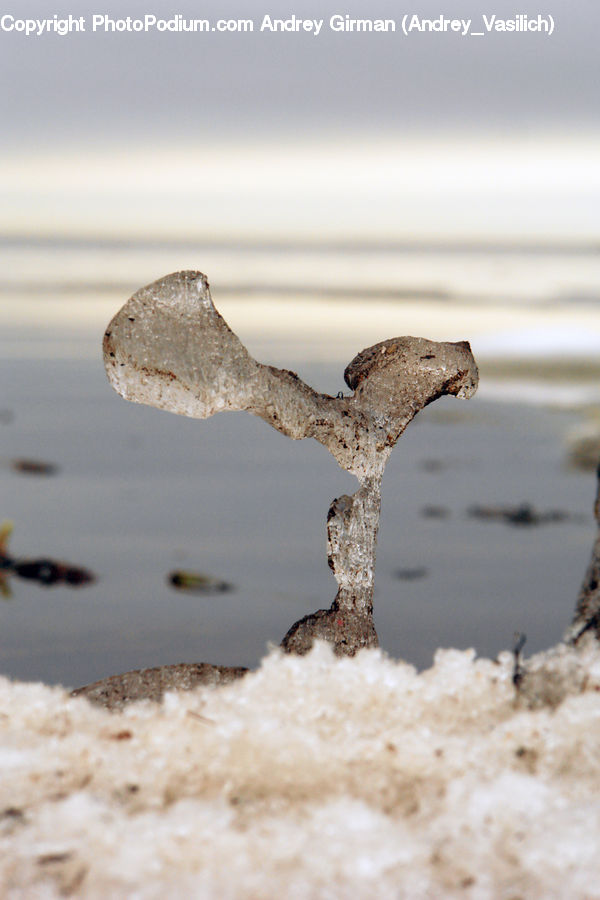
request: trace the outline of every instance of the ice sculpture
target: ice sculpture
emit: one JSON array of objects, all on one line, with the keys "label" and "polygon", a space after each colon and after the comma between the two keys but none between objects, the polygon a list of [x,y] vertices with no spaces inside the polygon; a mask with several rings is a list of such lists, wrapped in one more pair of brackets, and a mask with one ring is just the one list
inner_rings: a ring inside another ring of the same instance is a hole
[{"label": "ice sculpture", "polygon": [[247,410],[293,439],[313,437],[330,451],[340,466],[355,475],[361,485],[355,494],[334,499],[327,516],[328,558],[339,588],[330,610],[320,610],[294,624],[281,644],[288,651],[307,652],[316,636],[328,639],[339,653],[352,654],[361,647],[378,645],[373,619],[373,585],[376,543],[381,501],[381,479],[387,459],[399,436],[418,411],[445,393],[470,398],[479,384],[477,368],[468,343],[438,343],[415,337],[392,338],[365,349],[347,366],[344,376],[352,395],[332,397],[315,391],[293,373],[255,361],[212,304],[207,278],[199,272],[187,271],[171,274],[138,291],[113,318],[104,336],[104,361],[112,385],[124,398],[200,419],[224,410]]}]

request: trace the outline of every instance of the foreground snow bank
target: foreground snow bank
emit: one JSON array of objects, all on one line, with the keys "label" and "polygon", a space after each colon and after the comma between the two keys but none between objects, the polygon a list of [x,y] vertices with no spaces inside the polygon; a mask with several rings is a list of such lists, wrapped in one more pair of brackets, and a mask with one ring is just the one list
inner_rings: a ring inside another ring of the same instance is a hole
[{"label": "foreground snow bank", "polygon": [[[529,708],[514,695],[512,654],[503,654],[497,662],[475,659],[473,652],[438,651],[433,668],[421,674],[370,649],[353,658],[337,658],[321,643],[305,658],[271,653],[259,670],[226,687],[168,694],[161,705],[145,701],[113,714],[55,688],[0,680],[0,882],[3,896],[44,898],[67,894],[88,897],[326,898],[549,897],[600,897],[600,794],[600,653],[594,640],[580,650],[563,653],[568,695],[557,705]],[[552,658],[553,678],[560,678],[561,653]]]}]

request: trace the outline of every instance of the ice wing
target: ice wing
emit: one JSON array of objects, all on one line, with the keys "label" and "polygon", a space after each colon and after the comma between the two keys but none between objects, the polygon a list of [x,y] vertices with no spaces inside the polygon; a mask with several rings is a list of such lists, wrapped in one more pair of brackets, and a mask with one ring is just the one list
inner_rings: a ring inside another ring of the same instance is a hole
[{"label": "ice wing", "polygon": [[103,345],[105,369],[112,386],[126,399],[197,418],[206,418],[218,411],[247,409],[251,406],[254,385],[262,367],[255,361],[212,304],[207,278],[200,272],[184,271],[169,275],[137,291],[114,317],[105,332]]}]

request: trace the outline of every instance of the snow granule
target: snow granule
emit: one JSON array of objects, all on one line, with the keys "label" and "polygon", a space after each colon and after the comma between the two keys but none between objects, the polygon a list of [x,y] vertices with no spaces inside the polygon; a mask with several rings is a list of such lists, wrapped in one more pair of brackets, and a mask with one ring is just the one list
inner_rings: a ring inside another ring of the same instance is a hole
[{"label": "snow granule", "polygon": [[586,649],[552,656],[553,678],[562,665],[578,675],[560,703],[528,706],[515,697],[512,654],[503,653],[497,661],[477,659],[472,651],[438,650],[433,668],[421,673],[372,649],[351,658],[337,658],[324,643],[302,658],[271,651],[257,671],[228,686],[168,694],[161,705],[142,701],[114,714],[46,685],[0,682],[0,894],[8,898],[49,898],[67,895],[95,898],[313,898],[562,898],[600,899],[600,736],[599,649],[589,641]]}]

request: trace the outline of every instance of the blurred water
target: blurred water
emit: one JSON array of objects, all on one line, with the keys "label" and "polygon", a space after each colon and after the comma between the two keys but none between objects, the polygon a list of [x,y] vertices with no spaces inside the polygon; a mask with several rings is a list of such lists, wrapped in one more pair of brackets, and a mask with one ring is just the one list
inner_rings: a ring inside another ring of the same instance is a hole
[{"label": "blurred water", "polygon": [[[325,517],[331,500],[357,486],[320,445],[310,441],[292,442],[244,412],[199,422],[127,403],[111,391],[102,368],[100,344],[107,321],[134,289],[171,270],[199,266],[210,275],[217,307],[259,360],[294,369],[315,388],[334,394],[343,389],[343,366],[363,347],[395,334],[412,333],[438,339],[471,339],[476,354],[485,364],[487,352],[524,358],[535,343],[540,364],[545,364],[543,334],[554,342],[551,353],[572,352],[576,339],[557,344],[556,335],[585,334],[584,357],[593,356],[600,331],[600,264],[593,246],[550,247],[378,244],[121,241],[4,236],[0,245],[0,518],[15,521],[11,551],[16,557],[51,557],[91,569],[99,578],[94,585],[79,589],[8,579],[12,596],[0,604],[0,671],[17,677],[77,685],[126,669],[183,661],[254,665],[300,616],[331,603],[336,587],[326,562]],[[384,649],[425,667],[437,646],[475,646],[481,654],[493,654],[510,645],[514,630],[527,632],[529,652],[555,642],[568,622],[595,532],[591,513],[595,478],[565,468],[564,435],[580,418],[569,405],[576,396],[588,403],[599,399],[596,382],[560,384],[487,379],[484,374],[479,394],[469,402],[444,399],[421,413],[400,441],[386,469],[376,582],[376,622]],[[466,510],[474,504],[515,505],[523,502],[572,513],[575,520],[526,529],[470,519]],[[207,597],[170,588],[166,576],[176,568],[203,572],[232,583],[236,590]],[[9,462],[16,458],[44,459],[59,466],[58,475],[45,477],[15,472]],[[423,515],[427,506],[443,507],[444,518]],[[539,403],[568,397],[560,411]],[[397,578],[397,569],[418,574],[409,580]]]},{"label": "blurred water", "polygon": [[[14,359],[1,362],[2,407],[15,415],[1,417],[0,517],[15,521],[12,552],[22,557],[50,556],[92,569],[100,578],[95,585],[79,589],[41,586],[12,577],[12,598],[0,604],[0,667],[7,675],[75,685],[130,668],[187,660],[254,665],[270,641],[278,641],[296,618],[332,601],[336,589],[325,555],[325,516],[332,497],[354,490],[353,479],[338,469],[324,449],[313,441],[292,442],[243,412],[199,422],[127,403],[111,391],[97,359]],[[594,535],[591,513],[595,479],[564,469],[562,436],[574,415],[475,400],[443,400],[422,413],[402,438],[386,469],[376,583],[376,622],[385,650],[424,667],[438,645],[475,646],[481,654],[493,654],[510,644],[514,630],[527,631],[530,651],[556,641],[568,620]],[[473,503],[514,504],[524,501],[581,515],[583,520],[523,530],[470,519],[465,512]],[[176,568],[199,570],[234,583],[236,591],[212,596],[187,595],[167,586],[167,573]],[[55,462],[61,469],[53,478],[15,473],[5,463],[16,456]],[[302,374],[311,382],[337,389],[339,370],[313,364]],[[421,579],[400,582],[393,573],[403,569],[427,569]],[[433,505],[445,507],[447,518],[426,518],[422,508]]]},{"label": "blurred water", "polygon": [[222,296],[251,297],[260,296],[401,301],[411,300],[511,305],[544,308],[561,305],[589,308],[600,305],[600,251],[594,240],[557,241],[479,240],[359,240],[316,237],[311,239],[285,235],[280,239],[213,240],[205,238],[171,241],[131,236],[113,238],[0,234],[0,289],[18,296],[46,297],[58,294],[83,301],[108,292],[127,294],[166,272],[201,266]]}]

